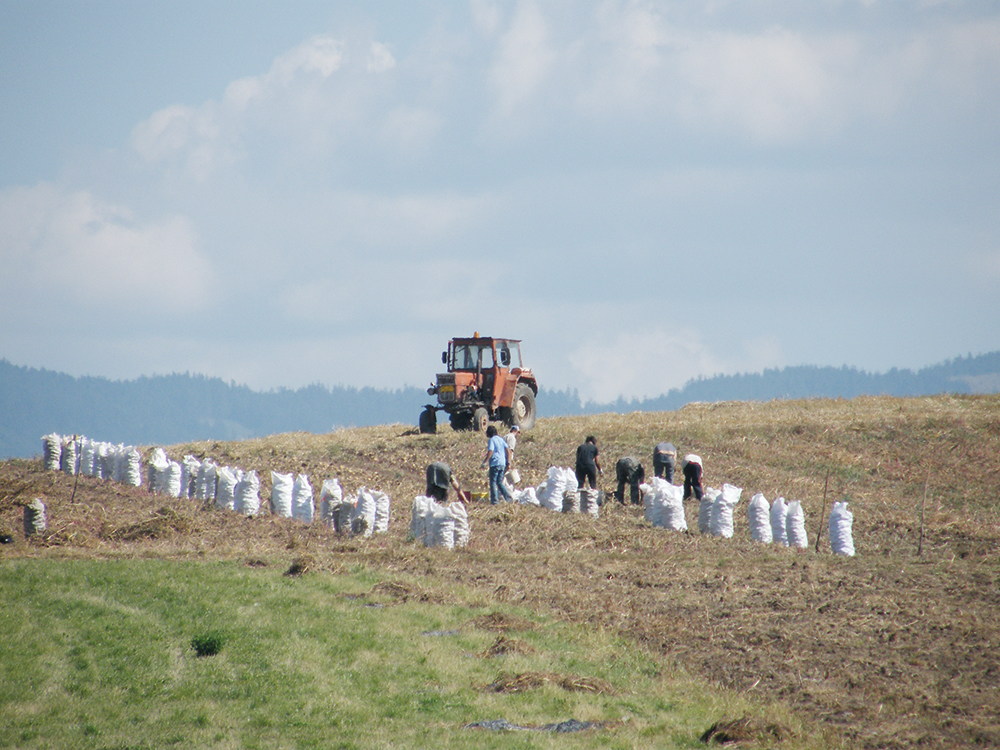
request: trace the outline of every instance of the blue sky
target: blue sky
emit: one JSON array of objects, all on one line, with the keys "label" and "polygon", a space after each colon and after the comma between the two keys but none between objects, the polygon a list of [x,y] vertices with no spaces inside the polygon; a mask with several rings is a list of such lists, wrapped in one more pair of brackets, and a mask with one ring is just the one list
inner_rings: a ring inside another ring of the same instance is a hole
[{"label": "blue sky", "polygon": [[696,377],[802,364],[919,368],[951,357],[1000,349],[1000,9],[995,2],[488,2],[8,2],[0,4],[0,266],[0,355],[17,364],[116,378],[191,370],[264,389],[313,383],[390,387],[429,383],[448,337],[480,332],[523,339],[523,353],[545,388],[577,388],[584,399],[653,396]]}]

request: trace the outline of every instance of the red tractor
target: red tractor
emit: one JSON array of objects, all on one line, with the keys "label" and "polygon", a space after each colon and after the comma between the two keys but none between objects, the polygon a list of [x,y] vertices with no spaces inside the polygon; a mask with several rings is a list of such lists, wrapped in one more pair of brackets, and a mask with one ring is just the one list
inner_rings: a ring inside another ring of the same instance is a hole
[{"label": "red tractor", "polygon": [[438,409],[447,412],[453,429],[484,431],[490,419],[500,421],[523,430],[531,429],[536,419],[536,406],[537,384],[530,369],[522,367],[519,340],[482,337],[476,332],[472,338],[455,338],[449,342],[447,351],[442,353],[442,363],[447,366],[447,372],[438,374],[436,382],[427,391],[430,396],[437,396],[438,404],[428,404],[419,416],[420,433],[436,433]]}]

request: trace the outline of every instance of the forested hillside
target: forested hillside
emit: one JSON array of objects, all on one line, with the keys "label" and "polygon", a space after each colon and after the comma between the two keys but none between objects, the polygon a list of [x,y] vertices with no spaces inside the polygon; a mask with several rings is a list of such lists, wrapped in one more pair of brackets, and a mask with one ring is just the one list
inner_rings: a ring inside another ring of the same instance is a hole
[{"label": "forested hillside", "polygon": [[[20,367],[0,358],[0,457],[28,457],[39,453],[41,434],[83,434],[107,442],[143,445],[208,440],[233,440],[297,431],[324,433],[338,427],[414,422],[428,397],[423,389],[412,387],[390,390],[315,385],[264,392],[203,375],[175,374],[118,382],[98,377],[75,377],[43,369]],[[916,371],[895,369],[879,374],[846,367],[797,366],[749,374],[723,375],[693,380],[658,397],[607,403],[583,402],[575,391],[542,390],[537,401],[541,417],[636,411],[673,411],[691,402],[816,397],[851,398],[860,395],[916,396],[943,393],[1000,392],[1000,355],[1000,351],[974,356],[961,357]]]}]

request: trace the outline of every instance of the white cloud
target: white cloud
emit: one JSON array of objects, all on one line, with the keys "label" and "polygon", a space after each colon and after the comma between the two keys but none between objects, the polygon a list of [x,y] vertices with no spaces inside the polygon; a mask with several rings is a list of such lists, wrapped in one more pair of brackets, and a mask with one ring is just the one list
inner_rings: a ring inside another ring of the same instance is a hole
[{"label": "white cloud", "polygon": [[523,105],[535,95],[545,82],[557,55],[549,46],[546,19],[536,3],[523,1],[518,5],[509,28],[499,41],[497,56],[491,71],[491,78],[497,93],[497,107],[501,116],[510,116],[519,105]]},{"label": "white cloud", "polygon": [[568,361],[574,370],[574,381],[582,399],[603,403],[614,401],[621,395],[627,398],[659,396],[697,377],[755,371],[783,364],[780,343],[769,337],[744,341],[740,356],[719,357],[695,329],[664,328],[653,323],[646,323],[641,329],[608,334],[597,334],[568,353]]},{"label": "white cloud", "polygon": [[396,67],[396,61],[389,48],[385,44],[372,41],[368,58],[367,69],[370,72],[384,72],[392,69]]},{"label": "white cloud", "polygon": [[183,217],[173,216],[153,221],[141,220],[125,207],[104,202],[87,191],[65,191],[51,184],[41,183],[35,187],[10,189],[0,193],[0,264],[5,271],[0,282],[8,315],[44,314],[50,310],[65,316],[89,314],[98,311],[125,311],[140,318],[153,314],[188,315],[205,307],[212,280],[211,266],[199,250],[195,230]]}]

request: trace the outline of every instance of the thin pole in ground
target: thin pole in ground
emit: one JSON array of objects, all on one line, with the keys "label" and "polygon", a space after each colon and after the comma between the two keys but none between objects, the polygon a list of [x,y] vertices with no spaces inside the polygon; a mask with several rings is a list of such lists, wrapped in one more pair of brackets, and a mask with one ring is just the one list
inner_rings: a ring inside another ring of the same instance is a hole
[{"label": "thin pole in ground", "polygon": [[928,474],[925,481],[923,494],[920,509],[920,520],[917,555],[922,555],[922,545],[924,534],[924,528],[925,508],[928,490],[929,478],[930,474],[928,470]]},{"label": "thin pole in ground", "polygon": [[816,535],[815,550],[818,554],[820,543],[820,538],[825,510],[825,506],[827,498],[827,492],[830,473],[830,469],[828,466],[824,487],[824,491],[819,524]]}]

